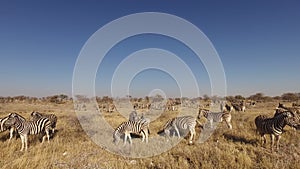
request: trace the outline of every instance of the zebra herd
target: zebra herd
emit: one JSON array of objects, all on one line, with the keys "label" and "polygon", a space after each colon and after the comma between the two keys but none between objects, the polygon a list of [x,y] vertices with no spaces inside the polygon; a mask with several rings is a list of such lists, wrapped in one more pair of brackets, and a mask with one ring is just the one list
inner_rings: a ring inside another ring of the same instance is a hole
[{"label": "zebra herd", "polygon": [[35,111],[31,113],[31,119],[29,120],[26,119],[20,115],[16,113],[11,113],[7,116],[3,118],[0,118],[1,127],[0,130],[2,132],[8,130],[10,130],[10,136],[9,140],[11,140],[13,136],[13,131],[17,131],[20,136],[22,145],[21,150],[22,151],[23,151],[25,147],[26,152],[28,148],[28,135],[34,135],[41,134],[43,135],[42,140],[42,144],[45,140],[47,136],[48,143],[50,139],[50,131],[54,134],[55,129],[57,121],[57,119],[56,115],[52,114],[42,114]]},{"label": "zebra herd", "polygon": [[[209,112],[209,110],[203,109],[199,109],[198,115],[196,120],[196,118],[192,116],[187,116],[175,117],[168,120],[164,125],[162,130],[158,131],[158,134],[164,133],[167,138],[170,138],[170,134],[173,130],[173,137],[176,133],[179,138],[181,137],[180,131],[184,130],[184,131],[188,130],[189,134],[190,132],[189,144],[192,144],[196,134],[195,129],[198,123],[201,127],[201,123],[197,120],[204,116],[208,121],[220,122],[225,121],[229,129],[232,129],[231,120],[231,116],[230,112],[224,111],[219,113],[215,112]],[[115,130],[113,134],[113,141],[116,145],[119,141],[122,134],[124,134],[124,146],[126,143],[127,138],[129,138],[129,143],[132,144],[130,133],[138,134],[142,134],[142,143],[146,137],[146,144],[148,141],[148,135],[150,134],[149,125],[151,120],[143,116],[139,117],[138,116],[136,111],[132,111],[129,116],[129,120],[120,124]]]},{"label": "zebra herd", "polygon": [[[9,131],[10,135],[9,142],[12,138],[15,131],[20,135],[22,145],[21,147],[21,151],[28,149],[28,135],[33,135],[42,134],[42,144],[47,139],[49,143],[50,138],[50,134],[54,135],[57,121],[57,116],[53,114],[42,114],[35,111],[30,114],[31,118],[27,119],[16,113],[11,113],[7,116],[0,119],[0,132]],[[280,103],[277,107],[273,117],[268,117],[264,115],[258,115],[254,120],[257,132],[261,137],[261,141],[262,145],[266,144],[266,139],[265,135],[271,135],[271,148],[272,152],[276,140],[276,149],[279,149],[279,141],[284,128],[287,125],[295,129],[300,129],[300,108],[288,107]],[[203,127],[201,123],[198,120],[204,117],[208,123],[212,127],[213,122],[225,122],[229,129],[234,129],[231,122],[232,116],[230,109],[226,105],[222,112],[212,112],[203,108],[199,108],[198,114],[196,117],[190,116],[175,117],[167,120],[158,133],[164,133],[167,139],[173,131],[173,136],[177,135],[180,139],[182,135],[180,131],[187,131],[191,134],[188,141],[191,145],[196,135],[196,128],[197,124]],[[142,135],[142,141],[148,143],[150,132],[149,128],[151,120],[142,115],[140,118],[135,110],[129,114],[129,120],[122,123],[113,131],[113,143],[118,144],[124,134],[124,145],[129,139],[129,143],[132,144],[131,133]]]},{"label": "zebra herd", "polygon": [[[283,132],[283,128],[287,125],[295,129],[300,129],[300,114],[299,109],[295,108],[286,107],[280,103],[276,110],[274,116],[269,118],[264,115],[260,115],[256,117],[254,121],[256,128],[257,133],[261,136],[261,140],[262,144],[266,143],[265,135],[270,133],[271,137],[271,150],[272,152],[276,140],[276,147],[278,151],[280,137]],[[199,108],[199,110],[197,118],[190,116],[184,116],[172,118],[167,121],[162,128],[164,128],[157,133],[164,133],[168,139],[172,130],[173,132],[173,137],[176,133],[179,138],[181,137],[180,130],[188,130],[190,134],[189,141],[191,145],[196,134],[195,130],[197,123],[201,126],[200,122],[197,120],[204,117],[211,126],[214,121],[219,123],[224,121],[229,129],[232,129],[231,119],[232,117],[231,112],[226,109],[220,112],[212,112],[206,109]],[[116,143],[120,140],[120,136],[125,133],[124,145],[128,136],[130,144],[132,144],[130,133],[141,134],[143,138],[142,139],[142,143],[146,137],[146,144],[148,141],[148,137],[150,133],[149,129],[150,119],[146,120],[143,116],[139,118],[134,110],[129,117],[129,121],[123,123],[116,128],[113,135],[114,141]]]}]

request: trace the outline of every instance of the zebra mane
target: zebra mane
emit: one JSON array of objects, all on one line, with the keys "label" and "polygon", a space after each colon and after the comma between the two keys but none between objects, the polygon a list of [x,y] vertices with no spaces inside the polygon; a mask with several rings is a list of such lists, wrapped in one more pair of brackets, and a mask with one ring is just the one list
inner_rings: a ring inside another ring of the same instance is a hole
[{"label": "zebra mane", "polygon": [[10,112],[9,117],[16,118],[20,119],[25,120],[25,118],[17,113],[11,113]]}]

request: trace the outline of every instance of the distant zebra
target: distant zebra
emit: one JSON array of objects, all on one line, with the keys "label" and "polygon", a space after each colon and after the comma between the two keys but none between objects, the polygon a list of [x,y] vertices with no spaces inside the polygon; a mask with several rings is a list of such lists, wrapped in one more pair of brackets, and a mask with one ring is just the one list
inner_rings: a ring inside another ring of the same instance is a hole
[{"label": "distant zebra", "polygon": [[257,116],[255,119],[255,123],[257,130],[257,131],[261,136],[262,145],[263,144],[267,143],[266,142],[265,134],[270,134],[271,136],[271,150],[273,151],[274,142],[274,138],[276,138],[277,144],[276,142],[276,147],[278,151],[279,145],[280,135],[281,135],[285,126],[288,125],[294,126],[293,121],[293,113],[287,111],[280,114],[279,114],[272,118],[267,118],[266,116],[262,115]]},{"label": "distant zebra", "polygon": [[196,134],[195,130],[196,124],[196,118],[195,118],[191,116],[184,116],[180,117],[176,117],[168,120],[165,125],[164,124],[163,130],[167,137],[170,137],[170,132],[173,128],[175,130],[179,138],[181,137],[180,134],[179,130],[186,130],[188,129],[190,133],[189,143],[191,144],[193,139],[194,138]]},{"label": "distant zebra", "polygon": [[226,122],[228,128],[231,129],[232,129],[231,119],[232,117],[230,113],[230,112],[225,111],[221,112],[210,112],[209,110],[205,109],[199,109],[198,115],[198,119],[200,119],[202,116],[206,118],[209,122],[211,127],[212,127],[213,122],[220,122],[225,121],[225,124]]},{"label": "distant zebra", "polygon": [[146,138],[146,143],[148,143],[148,134],[150,133],[149,130],[149,123],[141,121],[128,121],[121,123],[115,130],[113,134],[113,142],[116,144],[118,144],[120,140],[120,138],[124,133],[124,145],[126,144],[127,136],[129,139],[129,143],[132,144],[131,136],[130,135],[131,133],[138,134],[142,134],[142,141],[143,143]]},{"label": "distant zebra", "polygon": [[54,114],[42,114],[38,112],[34,111],[31,113],[32,120],[35,121],[43,117],[46,118],[48,118],[50,121],[52,130],[52,134],[54,134],[56,126],[57,120],[57,116]]},{"label": "distant zebra", "polygon": [[22,152],[24,148],[25,145],[25,150],[27,150],[28,146],[28,136],[29,134],[34,135],[41,133],[43,134],[45,133],[47,134],[43,136],[42,144],[47,136],[49,143],[49,130],[51,127],[51,123],[49,119],[43,117],[35,121],[23,121],[21,120],[23,117],[16,113],[11,113],[9,116],[8,120],[5,122],[9,125],[14,125],[14,126],[17,130],[21,138],[22,145],[21,150]]},{"label": "distant zebra", "polygon": [[139,118],[136,111],[134,109],[129,115],[129,121],[138,121]]},{"label": "distant zebra", "polygon": [[[3,131],[9,130],[10,132],[10,136],[9,140],[10,142],[13,136],[14,131],[17,129],[12,125],[7,124],[6,121],[8,120],[9,116],[7,116],[3,118],[0,118],[0,132],[5,132]],[[20,120],[25,121],[26,119],[20,116]]]},{"label": "distant zebra", "polygon": [[300,114],[300,109],[297,107],[288,107],[281,103],[280,102],[277,108],[282,108],[288,110],[286,111],[290,111],[294,113]]},{"label": "distant zebra", "polygon": [[234,108],[233,107],[233,106],[228,105],[230,104],[225,104],[225,108],[227,111],[232,112]]},{"label": "distant zebra", "polygon": [[243,102],[239,103],[232,103],[232,105],[235,111],[240,111],[245,112],[246,110],[246,108]]}]

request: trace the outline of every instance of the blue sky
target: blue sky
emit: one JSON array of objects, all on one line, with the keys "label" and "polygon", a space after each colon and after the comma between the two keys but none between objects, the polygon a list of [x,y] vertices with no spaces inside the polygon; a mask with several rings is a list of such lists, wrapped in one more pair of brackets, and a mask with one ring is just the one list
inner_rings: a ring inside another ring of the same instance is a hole
[{"label": "blue sky", "polygon": [[[216,49],[222,61],[226,75],[228,95],[235,95],[239,94],[247,96],[261,91],[267,95],[279,95],[285,92],[299,92],[300,80],[299,76],[300,70],[300,3],[296,1],[182,1],[94,1],[22,1],[1,0],[0,5],[0,90],[0,95],[4,96],[15,95],[44,96],[54,94],[65,93],[71,95],[72,89],[72,80],[74,65],[81,49],[90,36],[107,23],[123,16],[139,12],[160,12],[172,14],[185,19],[195,25],[205,33]],[[210,94],[210,86],[207,73],[201,62],[187,47],[171,38],[155,35],[141,35],[124,40],[111,49],[99,67],[95,82],[97,95],[109,95],[111,78],[116,67],[125,57],[134,52],[146,48],[160,48],[173,52],[186,62],[194,73],[200,88],[200,95]],[[143,95],[149,93],[152,89],[161,88],[171,96],[177,96],[178,88],[175,80],[162,71],[150,70],[139,73],[130,85],[130,92],[134,95]]]}]

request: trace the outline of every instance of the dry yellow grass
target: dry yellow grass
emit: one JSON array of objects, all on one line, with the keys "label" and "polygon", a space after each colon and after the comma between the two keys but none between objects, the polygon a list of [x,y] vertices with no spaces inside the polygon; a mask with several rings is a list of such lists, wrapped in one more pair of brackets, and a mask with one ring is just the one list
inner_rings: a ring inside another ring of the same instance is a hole
[{"label": "dry yellow grass", "polygon": [[[282,136],[280,143],[280,151],[273,153],[269,151],[269,143],[266,148],[260,146],[258,137],[255,132],[254,118],[261,113],[271,116],[277,103],[259,103],[256,107],[249,109],[244,113],[234,112],[232,121],[233,125],[233,130],[228,130],[225,124],[220,124],[218,128],[210,138],[202,144],[198,143],[191,145],[187,145],[187,139],[183,140],[169,151],[156,156],[142,159],[124,157],[113,154],[96,145],[84,132],[74,112],[72,103],[60,104],[41,103],[37,104],[9,103],[0,105],[0,118],[11,112],[15,112],[19,113],[25,117],[29,117],[30,113],[34,110],[45,113],[50,112],[55,113],[58,117],[57,132],[53,138],[47,143],[41,144],[37,136],[30,136],[29,143],[29,148],[27,152],[20,152],[21,143],[20,138],[14,139],[8,143],[9,132],[0,133],[0,167],[3,168],[300,168],[299,164],[300,160],[300,152],[299,131],[294,131],[287,127],[285,128],[286,132]],[[165,112],[156,120],[150,123],[151,137],[157,136],[156,133],[169,118],[176,116],[176,112]],[[115,112],[111,114],[107,113],[103,116],[114,128],[126,118]],[[201,129],[197,128],[197,139]],[[134,139],[136,144],[141,139]]]}]

